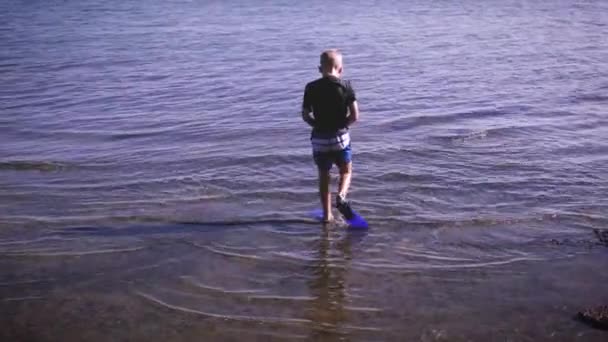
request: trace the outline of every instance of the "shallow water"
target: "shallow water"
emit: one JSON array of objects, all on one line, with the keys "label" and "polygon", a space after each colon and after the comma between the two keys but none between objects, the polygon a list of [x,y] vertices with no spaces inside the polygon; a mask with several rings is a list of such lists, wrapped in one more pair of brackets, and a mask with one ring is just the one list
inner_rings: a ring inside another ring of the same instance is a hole
[{"label": "shallow water", "polygon": [[[608,37],[608,4],[601,1],[492,1],[481,6],[476,2],[377,1],[373,6],[343,2],[335,6],[339,15],[327,12],[326,2],[160,1],[8,1],[0,3],[0,168],[0,295],[1,338],[12,340],[107,340],[109,334],[116,340],[404,340],[604,340],[607,336],[571,320],[578,309],[608,302],[605,267],[608,255],[594,232],[608,228]],[[345,54],[345,77],[353,81],[363,118],[352,130],[355,174],[350,198],[373,227],[367,232],[348,232],[339,224],[323,229],[309,215],[318,205],[307,127],[298,116],[304,84],[317,77],[318,53],[328,47],[339,47]]]}]

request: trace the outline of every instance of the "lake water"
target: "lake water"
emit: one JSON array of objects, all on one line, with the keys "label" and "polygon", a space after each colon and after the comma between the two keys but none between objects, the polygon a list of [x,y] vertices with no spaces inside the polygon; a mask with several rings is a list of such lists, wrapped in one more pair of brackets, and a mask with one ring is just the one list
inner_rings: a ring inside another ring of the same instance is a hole
[{"label": "lake water", "polygon": [[[608,1],[376,1],[372,3],[308,1],[116,1],[4,1],[0,3],[0,320],[0,339],[7,341],[238,341],[303,340],[326,341],[606,341],[608,335],[573,321],[573,314],[587,307],[608,302],[608,249],[596,238],[608,225]],[[333,46],[344,52],[345,74],[357,92],[362,118],[353,128],[354,176],[350,200],[372,225],[368,232],[349,232],[340,224],[324,227],[310,219],[310,212],[319,207],[307,125],[299,117],[304,85],[316,77],[319,52]]]}]

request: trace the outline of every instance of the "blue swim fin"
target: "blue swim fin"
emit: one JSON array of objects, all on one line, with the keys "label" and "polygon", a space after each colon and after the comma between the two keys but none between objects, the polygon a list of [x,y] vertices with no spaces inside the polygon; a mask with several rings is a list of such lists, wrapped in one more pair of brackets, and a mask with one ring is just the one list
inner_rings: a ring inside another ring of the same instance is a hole
[{"label": "blue swim fin", "polygon": [[[369,225],[363,217],[353,210],[352,213],[353,215],[349,218],[344,217],[345,221],[348,225],[348,229],[368,229]],[[318,221],[322,221],[323,217],[323,209],[316,209],[311,212],[311,216]]]}]

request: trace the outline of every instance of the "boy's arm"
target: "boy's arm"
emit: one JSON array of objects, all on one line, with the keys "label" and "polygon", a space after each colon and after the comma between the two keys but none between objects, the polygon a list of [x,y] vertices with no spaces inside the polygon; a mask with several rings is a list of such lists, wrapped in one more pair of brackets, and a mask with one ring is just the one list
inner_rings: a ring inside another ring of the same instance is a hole
[{"label": "boy's arm", "polygon": [[309,85],[307,85],[305,89],[302,105],[302,113],[301,111],[302,118],[308,125],[314,128],[315,124],[314,118],[311,116],[312,110],[312,104],[311,93],[309,89]]},{"label": "boy's arm", "polygon": [[356,97],[355,92],[350,82],[346,82],[347,95],[347,99],[349,114],[347,118],[347,126],[354,124],[359,118],[359,113],[357,101]]},{"label": "boy's arm", "polygon": [[310,109],[303,107],[302,110],[302,119],[310,126],[314,128],[315,124],[315,122],[313,118],[311,117],[311,113]]},{"label": "boy's arm", "polygon": [[359,118],[359,113],[357,101],[355,99],[349,106],[349,115],[347,118],[347,125],[349,126],[356,122]]}]

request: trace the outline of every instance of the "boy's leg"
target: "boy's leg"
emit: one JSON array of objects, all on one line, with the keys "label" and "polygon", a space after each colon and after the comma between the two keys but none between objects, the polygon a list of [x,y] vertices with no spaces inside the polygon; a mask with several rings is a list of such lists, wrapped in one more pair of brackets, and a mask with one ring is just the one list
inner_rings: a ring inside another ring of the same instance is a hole
[{"label": "boy's leg", "polygon": [[340,178],[339,183],[339,190],[338,195],[343,198],[346,198],[350,185],[352,176],[352,162],[349,162],[338,165],[339,167]]},{"label": "boy's leg", "polygon": [[344,150],[340,152],[337,163],[339,168],[340,175],[339,186],[339,190],[338,194],[336,198],[336,206],[342,215],[348,220],[352,219],[354,217],[354,213],[350,205],[346,199],[347,194],[350,186],[352,175],[352,156],[350,146]]},{"label": "boy's leg", "polygon": [[330,170],[320,168],[318,169],[319,181],[319,193],[322,205],[323,211],[323,222],[329,222],[333,220],[333,217],[331,209],[331,200],[330,183],[331,179]]},{"label": "boy's leg", "polygon": [[350,186],[352,175],[352,151],[350,145],[338,153],[336,163],[339,168],[340,177],[339,184],[339,190],[338,194],[342,199],[346,198]]},{"label": "boy's leg", "polygon": [[331,197],[330,186],[331,176],[330,172],[333,163],[331,154],[327,153],[320,153],[318,152],[313,154],[314,159],[318,169],[319,194],[322,205],[323,213],[323,221],[328,222],[333,220],[333,217],[331,209]]}]

